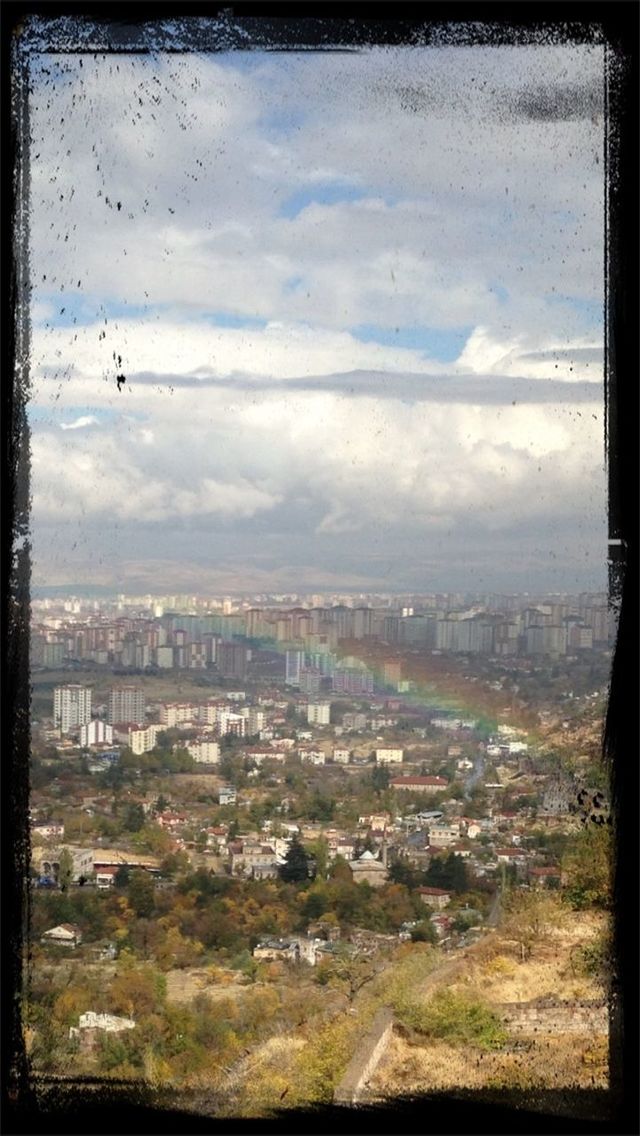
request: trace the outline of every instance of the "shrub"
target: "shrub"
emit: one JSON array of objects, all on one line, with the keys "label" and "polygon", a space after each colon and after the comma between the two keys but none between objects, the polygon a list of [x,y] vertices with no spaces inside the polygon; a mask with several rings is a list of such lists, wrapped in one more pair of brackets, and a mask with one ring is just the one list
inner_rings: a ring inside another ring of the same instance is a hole
[{"label": "shrub", "polygon": [[466,994],[449,990],[444,990],[437,993],[428,1001],[422,1003],[406,1001],[396,1007],[398,1018],[406,1027],[435,1040],[445,1040],[451,1044],[473,1045],[483,1049],[494,1049],[503,1045],[507,1035],[498,1018],[486,1004]]}]

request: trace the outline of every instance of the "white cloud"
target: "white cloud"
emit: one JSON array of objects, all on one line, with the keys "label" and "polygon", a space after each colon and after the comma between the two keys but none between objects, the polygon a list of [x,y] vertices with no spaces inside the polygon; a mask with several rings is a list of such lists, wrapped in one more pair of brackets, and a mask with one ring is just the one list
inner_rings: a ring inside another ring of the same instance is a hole
[{"label": "white cloud", "polygon": [[61,423],[59,427],[63,430],[75,430],[98,424],[98,419],[92,415],[84,415],[70,423]]},{"label": "white cloud", "polygon": [[[344,555],[424,533],[442,542],[471,530],[505,538],[523,528],[599,531],[604,511],[602,411],[603,121],[586,88],[596,89],[603,61],[599,48],[391,51],[240,58],[122,58],[66,60],[64,82],[35,84],[32,108],[33,409],[65,415],[57,430],[33,426],[34,525],[96,524],[118,555],[146,524],[155,532],[191,524],[243,534],[255,527],[253,558],[266,544],[285,562],[287,522],[307,538],[311,555],[339,540]],[[593,401],[560,402],[550,379],[592,384]],[[570,107],[564,118],[538,118],[535,105],[552,91]],[[468,337],[456,360],[437,362],[439,336],[448,360],[460,328]],[[540,398],[522,404],[516,379],[539,383]],[[363,340],[373,340],[419,332],[411,348]],[[446,397],[449,378],[469,399]],[[419,399],[420,378],[430,385],[430,400]],[[575,112],[582,90],[591,110]],[[232,315],[250,326],[223,326]]]}]

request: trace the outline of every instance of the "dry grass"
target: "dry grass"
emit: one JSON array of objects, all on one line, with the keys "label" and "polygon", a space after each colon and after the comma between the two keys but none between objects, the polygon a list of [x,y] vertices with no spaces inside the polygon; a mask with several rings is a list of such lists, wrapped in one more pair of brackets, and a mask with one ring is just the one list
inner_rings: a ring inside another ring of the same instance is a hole
[{"label": "dry grass", "polygon": [[489,1053],[456,1048],[441,1042],[419,1047],[410,1044],[401,1037],[394,1037],[369,1087],[372,1095],[382,1097],[403,1094],[417,1094],[443,1090],[493,1088],[608,1088],[608,1054],[606,1038],[589,1038],[572,1035],[543,1038],[527,1044],[526,1048]]}]

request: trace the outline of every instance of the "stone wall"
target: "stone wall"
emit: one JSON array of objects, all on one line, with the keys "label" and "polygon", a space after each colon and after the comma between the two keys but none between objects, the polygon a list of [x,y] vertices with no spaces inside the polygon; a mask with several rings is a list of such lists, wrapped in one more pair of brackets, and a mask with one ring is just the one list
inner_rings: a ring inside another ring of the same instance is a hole
[{"label": "stone wall", "polygon": [[393,1029],[393,1015],[390,1008],[382,1007],[376,1014],[370,1029],[354,1054],[341,1081],[334,1092],[334,1102],[341,1104],[356,1104],[367,1082],[373,1074],[388,1044]]},{"label": "stone wall", "polygon": [[544,1034],[583,1033],[607,1035],[609,1026],[607,1004],[602,1002],[588,1001],[563,1002],[551,999],[541,999],[528,1003],[504,1003],[497,1009],[505,1026],[513,1033],[527,1034],[546,1033]]}]

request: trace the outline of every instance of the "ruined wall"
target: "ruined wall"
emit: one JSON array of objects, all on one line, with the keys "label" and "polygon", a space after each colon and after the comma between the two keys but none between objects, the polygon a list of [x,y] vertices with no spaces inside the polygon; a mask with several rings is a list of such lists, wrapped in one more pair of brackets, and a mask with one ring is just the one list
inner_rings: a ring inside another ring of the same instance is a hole
[{"label": "ruined wall", "polygon": [[504,1024],[511,1032],[524,1034],[547,1033],[553,1034],[572,1033],[608,1034],[608,1006],[602,1002],[564,1002],[548,999],[525,1003],[504,1003],[499,1008],[500,1016]]},{"label": "ruined wall", "polygon": [[342,1104],[356,1104],[368,1080],[373,1074],[388,1044],[392,1032],[393,1022],[392,1011],[387,1007],[382,1007],[376,1014],[370,1029],[353,1056],[341,1081],[334,1093],[334,1102]]}]

